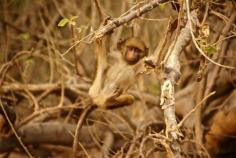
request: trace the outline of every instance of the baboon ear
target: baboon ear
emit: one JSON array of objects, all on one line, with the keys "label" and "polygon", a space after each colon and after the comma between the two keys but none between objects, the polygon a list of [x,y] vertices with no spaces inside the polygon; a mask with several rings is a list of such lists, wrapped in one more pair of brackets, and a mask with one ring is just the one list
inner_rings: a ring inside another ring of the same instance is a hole
[{"label": "baboon ear", "polygon": [[117,48],[120,52],[122,49],[122,45],[124,44],[125,40],[118,39],[120,40],[117,42]]},{"label": "baboon ear", "polygon": [[145,47],[145,53],[146,55],[144,56],[148,56],[149,52],[149,48],[147,47]]},{"label": "baboon ear", "polygon": [[143,50],[141,58],[145,57],[146,56],[147,57],[149,53],[149,48],[145,46],[144,51]]}]

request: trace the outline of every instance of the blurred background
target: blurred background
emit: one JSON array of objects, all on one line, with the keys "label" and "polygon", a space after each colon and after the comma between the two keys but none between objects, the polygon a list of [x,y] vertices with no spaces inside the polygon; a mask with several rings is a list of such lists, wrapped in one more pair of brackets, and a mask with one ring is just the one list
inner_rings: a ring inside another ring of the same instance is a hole
[{"label": "blurred background", "polygon": [[[96,63],[95,46],[91,35],[98,30],[102,23],[96,3],[99,2],[103,15],[110,20],[123,16],[151,1],[149,0],[119,0],[115,1],[104,0],[0,0],[0,96],[11,121],[30,153],[37,157],[45,157],[56,158],[71,157],[73,138],[75,128],[88,94],[89,89],[96,74]],[[202,131],[202,138],[200,143],[196,138],[196,115],[194,114],[189,117],[181,128],[184,137],[181,143],[184,157],[235,157],[236,111],[235,91],[236,79],[235,70],[224,69],[206,61],[199,53],[191,41],[180,56],[181,66],[181,77],[176,87],[176,114],[179,122],[199,101],[199,93],[201,93],[200,100],[212,91],[216,91],[216,95],[208,99],[200,109],[200,123]],[[162,110],[159,105],[160,88],[162,72],[153,72],[140,74],[137,80],[137,84],[128,91],[135,96],[136,100],[132,106],[111,110],[97,109],[88,116],[82,129],[79,139],[79,146],[78,157],[167,157],[161,138],[153,138],[152,133],[158,133],[162,134],[165,127]],[[206,1],[192,1],[192,7],[204,15],[207,11],[204,24],[209,32],[209,36],[205,38],[201,37],[202,24],[197,29],[198,43],[202,42],[207,53],[211,58],[225,65],[236,66],[235,57],[236,43],[235,39],[236,33],[236,27],[235,23],[236,13],[235,1],[219,0],[210,0]],[[110,40],[106,44],[107,53],[119,53],[117,49],[117,42],[128,37],[134,36],[143,40],[149,49],[149,56],[153,56],[158,49],[167,32],[168,24],[182,18],[177,28],[181,28],[185,25],[184,17],[169,2],[161,5],[149,12],[123,25],[112,32]],[[1,110],[0,125],[0,157],[28,157],[18,142],[2,111]],[[166,52],[173,39],[167,43],[162,51]],[[172,32],[174,37],[179,34],[178,29]],[[70,50],[69,49],[74,43],[79,43]]]}]

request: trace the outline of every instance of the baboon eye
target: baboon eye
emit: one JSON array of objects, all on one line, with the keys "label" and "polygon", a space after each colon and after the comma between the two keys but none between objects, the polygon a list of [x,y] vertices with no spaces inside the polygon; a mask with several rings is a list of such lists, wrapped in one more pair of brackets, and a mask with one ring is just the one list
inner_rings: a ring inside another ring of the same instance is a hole
[{"label": "baboon eye", "polygon": [[127,47],[128,51],[132,51],[133,49],[133,47],[129,46]]},{"label": "baboon eye", "polygon": [[142,51],[140,49],[136,48],[134,48],[134,51],[138,53],[141,53]]}]

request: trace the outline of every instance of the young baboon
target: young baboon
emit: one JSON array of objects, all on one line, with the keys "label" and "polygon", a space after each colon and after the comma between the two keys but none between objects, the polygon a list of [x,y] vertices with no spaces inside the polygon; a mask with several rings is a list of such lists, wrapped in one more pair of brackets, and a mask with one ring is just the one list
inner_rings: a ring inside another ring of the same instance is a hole
[{"label": "young baboon", "polygon": [[148,49],[144,43],[139,38],[132,37],[118,43],[118,49],[121,54],[122,58],[109,67],[105,75],[105,70],[104,66],[106,61],[106,53],[102,41],[97,42],[97,51],[98,59],[97,74],[93,85],[90,89],[89,93],[93,100],[93,103],[99,107],[106,108],[112,108],[132,104],[134,101],[134,97],[131,95],[126,93],[127,89],[131,86],[137,81],[135,81],[136,73],[135,66],[143,57],[147,55]]}]

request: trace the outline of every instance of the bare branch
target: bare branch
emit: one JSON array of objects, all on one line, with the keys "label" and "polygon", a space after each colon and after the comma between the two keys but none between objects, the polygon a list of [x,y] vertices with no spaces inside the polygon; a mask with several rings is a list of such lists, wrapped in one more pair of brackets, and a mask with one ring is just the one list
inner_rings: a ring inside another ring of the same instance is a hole
[{"label": "bare branch", "polygon": [[[179,58],[180,54],[185,47],[191,39],[191,32],[189,24],[190,24],[190,20],[188,20],[187,23],[184,28],[180,30],[180,33],[175,43],[174,42],[171,44],[167,53],[166,62],[164,63],[165,73],[165,77],[161,87],[161,92],[160,105],[162,105],[162,109],[164,110],[164,115],[166,126],[166,136],[171,138],[172,141],[171,144],[172,149],[175,155],[178,156],[180,155],[180,146],[178,142],[179,137],[180,133],[178,128],[175,113],[175,96],[174,98],[175,91],[174,87],[177,82],[179,79],[181,74],[180,71],[180,63]],[[196,18],[196,13],[192,11],[192,16]]]},{"label": "bare branch", "polygon": [[[159,4],[165,3],[169,1],[170,0],[152,0],[152,1],[145,5],[133,11],[129,11],[131,12],[121,17],[113,20],[106,25],[100,28],[96,31],[86,36],[80,40],[74,43],[63,55],[65,55],[74,47],[82,41],[86,39],[91,37],[92,36],[93,41],[102,37],[107,33],[110,32],[120,26],[136,18],[137,18],[159,6]],[[93,35],[94,33],[94,37]]]},{"label": "bare branch", "polygon": [[141,16],[145,13],[149,12],[150,11],[158,6],[159,6],[159,4],[167,2],[169,0],[154,0],[150,2],[142,7],[139,8],[133,11],[132,11],[128,14],[127,15],[120,18],[114,20],[108,24],[103,27],[95,33],[95,39],[100,38],[106,34],[107,33],[124,24],[136,18]]},{"label": "bare branch", "polygon": [[85,119],[86,119],[87,115],[91,112],[92,108],[92,105],[88,105],[84,110],[81,115],[79,119],[76,127],[74,139],[73,144],[73,156],[76,158],[76,153],[78,146],[79,135],[83,124]]},{"label": "bare branch", "polygon": [[189,117],[189,116],[195,112],[202,104],[203,103],[210,97],[215,94],[215,91],[211,93],[202,99],[202,101],[197,104],[186,116],[185,114],[185,117],[179,122],[178,127],[180,128],[183,124]]},{"label": "bare branch", "polygon": [[11,121],[7,114],[6,110],[5,110],[1,100],[0,101],[0,105],[5,116],[7,120],[7,121],[11,128],[15,136],[22,147],[26,153],[30,158],[34,158],[33,157],[27,148],[22,141],[20,137],[16,131],[12,123],[11,122]]},{"label": "bare branch", "polygon": [[[230,69],[234,69],[235,68],[231,66],[223,65],[221,64],[216,62],[207,56],[204,51],[200,48],[196,41],[195,35],[194,34],[193,29],[192,27],[196,26],[197,20],[196,22],[196,18],[194,18],[190,15],[189,0],[184,1],[186,2],[187,12],[188,21],[190,22],[189,24],[191,31],[190,31],[192,38],[194,44],[197,49],[201,54],[202,55],[209,61],[214,64],[221,67]],[[193,25],[195,26],[192,26],[192,19],[193,21]]]}]

